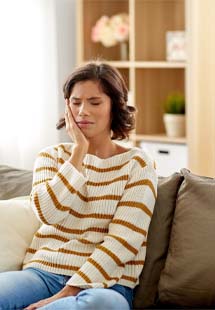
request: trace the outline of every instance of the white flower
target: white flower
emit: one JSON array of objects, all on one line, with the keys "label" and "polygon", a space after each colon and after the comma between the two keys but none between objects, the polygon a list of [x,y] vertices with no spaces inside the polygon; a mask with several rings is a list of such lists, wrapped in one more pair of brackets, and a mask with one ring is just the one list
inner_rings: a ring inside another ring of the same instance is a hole
[{"label": "white flower", "polygon": [[110,47],[115,45],[119,42],[123,42],[128,40],[129,38],[129,18],[127,13],[122,13],[113,16],[110,18],[106,16],[102,16],[96,23],[92,30],[91,34],[91,38],[93,42],[100,42],[106,47]]},{"label": "white flower", "polygon": [[116,45],[117,43],[117,41],[113,34],[113,32],[111,28],[106,26],[106,28],[105,26],[101,32],[100,40],[102,44],[106,47],[110,47]]}]

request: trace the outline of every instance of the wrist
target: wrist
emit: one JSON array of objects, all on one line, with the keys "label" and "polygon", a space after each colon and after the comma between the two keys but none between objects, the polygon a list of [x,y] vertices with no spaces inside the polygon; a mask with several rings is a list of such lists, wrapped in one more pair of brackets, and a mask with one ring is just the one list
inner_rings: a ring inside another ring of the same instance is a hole
[{"label": "wrist", "polygon": [[77,153],[85,155],[87,153],[88,149],[88,145],[87,144],[85,145],[74,145],[73,148],[73,152],[77,152]]},{"label": "wrist", "polygon": [[81,288],[68,285],[66,285],[62,290],[61,292],[62,296],[62,297],[69,296],[75,296],[82,290]]},{"label": "wrist", "polygon": [[74,145],[72,151],[72,153],[68,161],[79,171],[81,172],[82,170],[82,166],[83,160],[87,152],[88,148],[84,146]]}]

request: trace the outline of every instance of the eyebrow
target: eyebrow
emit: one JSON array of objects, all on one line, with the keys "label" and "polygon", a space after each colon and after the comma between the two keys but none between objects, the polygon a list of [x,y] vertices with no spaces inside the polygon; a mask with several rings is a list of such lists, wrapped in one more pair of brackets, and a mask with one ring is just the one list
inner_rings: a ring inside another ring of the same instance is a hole
[{"label": "eyebrow", "polygon": [[[95,97],[90,97],[86,99],[89,100],[101,99],[101,97],[93,96]],[[74,97],[71,97],[71,99],[76,100],[81,100],[81,98],[76,97],[72,96]]]}]

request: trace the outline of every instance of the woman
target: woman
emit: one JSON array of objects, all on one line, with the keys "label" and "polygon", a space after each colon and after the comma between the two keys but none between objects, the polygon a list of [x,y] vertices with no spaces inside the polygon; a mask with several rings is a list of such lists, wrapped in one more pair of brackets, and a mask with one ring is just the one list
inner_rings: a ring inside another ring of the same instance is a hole
[{"label": "woman", "polygon": [[63,88],[66,104],[65,117],[58,125],[58,129],[66,124],[66,130],[72,142],[46,148],[40,152],[35,163],[31,201],[32,208],[42,224],[34,237],[30,247],[27,251],[22,271],[8,272],[0,275],[0,309],[34,309],[51,310],[59,309],[126,310],[131,308],[133,288],[138,284],[138,278],[143,268],[146,249],[146,239],[156,197],[157,178],[152,160],[140,149],[135,147],[129,149],[114,143],[113,139],[125,139],[134,126],[134,108],[127,106],[127,89],[124,81],[117,70],[106,64],[91,63],[76,69],[68,78]]}]

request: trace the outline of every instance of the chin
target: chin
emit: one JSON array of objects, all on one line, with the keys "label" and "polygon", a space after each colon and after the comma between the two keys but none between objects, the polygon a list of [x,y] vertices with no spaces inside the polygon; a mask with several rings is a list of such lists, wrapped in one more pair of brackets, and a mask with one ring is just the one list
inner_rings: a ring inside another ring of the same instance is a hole
[{"label": "chin", "polygon": [[87,133],[87,130],[85,130],[81,129],[81,130],[85,137],[89,139],[89,138],[93,138],[95,135],[94,136],[91,132],[91,135],[88,131]]}]

